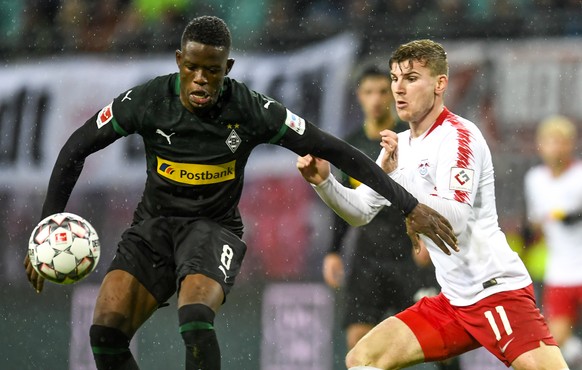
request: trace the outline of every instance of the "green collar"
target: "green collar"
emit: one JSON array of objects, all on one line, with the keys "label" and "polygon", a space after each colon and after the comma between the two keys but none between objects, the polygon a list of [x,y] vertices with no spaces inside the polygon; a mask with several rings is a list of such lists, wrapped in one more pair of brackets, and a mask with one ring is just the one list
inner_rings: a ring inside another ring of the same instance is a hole
[{"label": "green collar", "polygon": [[175,91],[174,91],[177,96],[180,96],[180,77],[179,72],[177,75],[176,73],[175,86]]}]

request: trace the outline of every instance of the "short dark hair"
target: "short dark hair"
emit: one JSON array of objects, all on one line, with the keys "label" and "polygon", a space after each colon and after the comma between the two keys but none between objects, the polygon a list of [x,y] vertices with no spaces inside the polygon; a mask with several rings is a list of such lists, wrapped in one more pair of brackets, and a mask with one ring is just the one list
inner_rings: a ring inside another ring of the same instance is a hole
[{"label": "short dark hair", "polygon": [[375,64],[369,64],[362,68],[357,76],[356,85],[359,86],[365,79],[370,78],[375,78],[382,77],[388,79],[390,79],[388,71],[383,70]]},{"label": "short dark hair", "polygon": [[182,35],[181,42],[181,47],[183,48],[187,42],[195,41],[202,44],[220,47],[224,47],[230,50],[231,42],[231,35],[228,27],[222,19],[214,16],[202,16],[192,19],[186,26]]}]

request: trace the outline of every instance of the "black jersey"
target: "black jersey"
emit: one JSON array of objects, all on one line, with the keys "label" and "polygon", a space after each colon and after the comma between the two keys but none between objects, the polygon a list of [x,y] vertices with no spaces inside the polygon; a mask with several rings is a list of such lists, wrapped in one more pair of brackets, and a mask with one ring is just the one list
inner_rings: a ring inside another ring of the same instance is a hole
[{"label": "black jersey", "polygon": [[147,178],[144,194],[135,215],[141,219],[159,216],[207,217],[224,223],[236,217],[236,208],[242,192],[245,165],[253,148],[262,143],[276,142],[280,136],[288,115],[286,110],[280,103],[249,89],[242,83],[226,77],[217,105],[203,116],[193,114],[182,105],[179,94],[179,82],[178,73],[159,77],[119,95],[110,106],[105,107],[101,114],[103,124],[109,123],[121,135],[137,133],[143,138],[147,161]]},{"label": "black jersey", "polygon": [[121,137],[134,133],[141,135],[144,141],[147,160],[147,179],[144,193],[135,213],[134,222],[160,216],[175,216],[209,218],[238,233],[242,232],[242,224],[237,209],[243,186],[245,165],[253,148],[262,143],[271,143],[283,146],[300,155],[312,154],[328,160],[337,167],[359,179],[384,196],[407,215],[417,204],[417,200],[389,177],[364,154],[348,144],[323,131],[290,111],[277,101],[247,88],[244,84],[226,77],[217,104],[203,114],[190,112],[180,102],[178,73],[155,78],[148,82],[124,92],[73,133],[62,148],[52,172],[42,217],[63,211],[88,155],[105,147]]}]

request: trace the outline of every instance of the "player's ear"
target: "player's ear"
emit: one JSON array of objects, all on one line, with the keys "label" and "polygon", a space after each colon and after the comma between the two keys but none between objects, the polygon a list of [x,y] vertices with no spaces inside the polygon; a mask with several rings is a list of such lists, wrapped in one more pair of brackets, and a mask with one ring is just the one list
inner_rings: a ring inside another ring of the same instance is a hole
[{"label": "player's ear", "polygon": [[177,49],[175,52],[175,55],[176,63],[178,66],[179,67],[181,63],[181,60],[182,54],[181,50]]},{"label": "player's ear", "polygon": [[437,76],[437,78],[435,86],[435,94],[438,95],[444,95],[444,93],[448,85],[448,76],[443,74],[444,75],[441,75]]},{"label": "player's ear", "polygon": [[227,58],[227,63],[225,75],[228,75],[232,68],[235,62],[235,60],[231,58],[229,58],[228,60]]}]

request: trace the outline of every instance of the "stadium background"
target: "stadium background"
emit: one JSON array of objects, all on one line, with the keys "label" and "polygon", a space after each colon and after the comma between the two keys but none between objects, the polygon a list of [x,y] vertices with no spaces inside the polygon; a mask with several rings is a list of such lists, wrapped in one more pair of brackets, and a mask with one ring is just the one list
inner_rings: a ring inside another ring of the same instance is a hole
[{"label": "stadium background", "polygon": [[[550,114],[562,113],[582,124],[582,3],[578,0],[481,0],[387,1],[361,0],[177,1],[125,0],[0,0],[0,8],[0,214],[0,369],[92,369],[87,335],[95,293],[123,229],[128,225],[144,185],[145,173],[139,138],[125,139],[89,158],[67,209],[89,219],[101,235],[103,256],[96,272],[80,285],[63,287],[48,284],[39,296],[27,284],[22,265],[29,234],[38,220],[46,187],[58,150],[71,132],[123,90],[155,76],[176,71],[173,57],[183,25],[195,15],[210,14],[223,17],[232,29],[236,62],[232,76],[285,103],[290,109],[341,137],[359,125],[361,116],[353,95],[353,78],[362,63],[375,62],[385,64],[391,51],[401,42],[427,36],[445,44],[451,65],[451,83],[445,102],[450,109],[476,122],[489,140],[497,172],[497,200],[501,224],[520,250],[519,235],[523,217],[522,181],[525,170],[536,162],[533,131],[537,122]],[[322,286],[319,268],[329,240],[329,213],[295,171],[295,155],[274,146],[262,146],[251,155],[241,207],[246,225],[245,239],[250,247],[235,288],[217,318],[217,329],[222,349],[224,369],[341,369],[344,338],[337,325],[341,295]],[[133,345],[143,369],[180,369],[184,354],[178,331],[174,300],[169,308],[160,309],[137,335]]]}]

